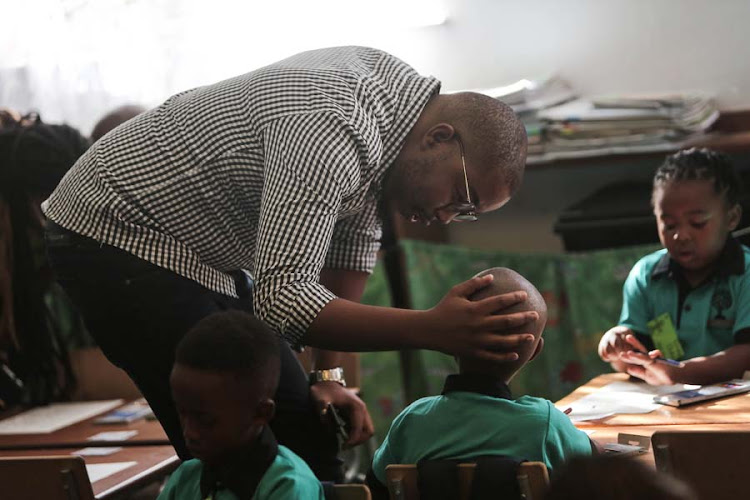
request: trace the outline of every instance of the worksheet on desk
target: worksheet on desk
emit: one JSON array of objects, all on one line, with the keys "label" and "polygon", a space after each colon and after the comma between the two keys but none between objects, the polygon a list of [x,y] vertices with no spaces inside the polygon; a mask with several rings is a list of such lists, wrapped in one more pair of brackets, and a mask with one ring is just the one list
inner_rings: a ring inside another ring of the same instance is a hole
[{"label": "worksheet on desk", "polygon": [[643,383],[624,382],[618,381],[609,384],[573,402],[565,408],[558,408],[563,411],[570,407],[569,417],[573,422],[602,419],[617,414],[639,414],[648,413],[661,406],[653,401],[654,396],[665,394],[695,387],[682,384],[659,386],[653,386]]},{"label": "worksheet on desk", "polygon": [[88,464],[85,465],[90,482],[93,483],[106,477],[110,476],[135,465],[138,462],[131,461],[129,462],[118,462],[110,463]]},{"label": "worksheet on desk", "polygon": [[33,434],[50,433],[117,407],[123,405],[123,400],[117,399],[115,400],[57,403],[35,408],[0,421],[0,435]]}]

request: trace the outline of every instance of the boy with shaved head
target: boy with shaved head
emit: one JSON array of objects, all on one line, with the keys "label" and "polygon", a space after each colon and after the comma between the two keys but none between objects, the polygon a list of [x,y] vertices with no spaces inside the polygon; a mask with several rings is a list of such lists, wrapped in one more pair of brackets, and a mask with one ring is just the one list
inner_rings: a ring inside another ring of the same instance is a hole
[{"label": "boy with shaved head", "polygon": [[547,308],[542,296],[534,286],[519,274],[507,268],[492,268],[478,275],[492,274],[493,280],[489,285],[475,293],[470,299],[477,301],[520,289],[528,294],[527,300],[507,310],[515,312],[534,310],[538,313],[539,319],[519,329],[534,335],[534,340],[517,349],[518,359],[509,363],[499,364],[465,356],[457,358],[460,373],[447,376],[442,395],[423,398],[411,404],[393,422],[386,438],[375,455],[369,481],[374,491],[386,484],[385,467],[390,464],[413,464],[425,459],[471,459],[482,456],[499,455],[544,462],[552,472],[571,456],[592,454],[592,445],[587,435],[574,427],[567,416],[557,410],[549,400],[528,396],[513,399],[508,384],[516,373],[542,350],[544,342],[542,334],[547,318]]}]

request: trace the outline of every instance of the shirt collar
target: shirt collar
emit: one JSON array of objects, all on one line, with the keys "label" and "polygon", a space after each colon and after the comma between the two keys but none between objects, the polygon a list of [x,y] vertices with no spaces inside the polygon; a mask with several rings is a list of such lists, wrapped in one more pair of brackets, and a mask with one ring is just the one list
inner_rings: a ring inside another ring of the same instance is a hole
[{"label": "shirt collar", "polygon": [[456,374],[449,375],[446,379],[442,393],[444,395],[451,392],[471,392],[502,399],[512,399],[511,392],[507,384],[495,379],[488,375],[471,373]]},{"label": "shirt collar", "polygon": [[255,442],[251,445],[240,450],[221,466],[212,467],[204,462],[200,480],[200,486],[202,498],[206,498],[214,492],[223,488],[227,488],[241,500],[251,500],[262,478],[275,459],[278,452],[278,445],[274,435],[268,426],[264,426]]},{"label": "shirt collar", "polygon": [[[729,236],[717,260],[715,269],[711,276],[721,276],[725,277],[744,274],[745,266],[745,259],[743,250],[741,244],[734,238]],[[665,253],[653,268],[651,275],[655,280],[665,275],[671,278],[675,277],[675,273],[681,273],[681,266],[671,258],[668,252]]]}]

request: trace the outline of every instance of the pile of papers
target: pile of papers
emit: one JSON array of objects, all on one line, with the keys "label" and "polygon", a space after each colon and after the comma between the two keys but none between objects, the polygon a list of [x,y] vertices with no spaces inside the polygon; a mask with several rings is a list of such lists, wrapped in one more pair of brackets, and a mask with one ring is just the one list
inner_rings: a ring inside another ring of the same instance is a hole
[{"label": "pile of papers", "polygon": [[708,96],[696,93],[653,95],[624,95],[593,97],[579,97],[570,84],[558,76],[540,79],[523,79],[505,86],[472,90],[505,102],[517,113],[525,125],[528,137],[528,163],[537,163],[559,159],[633,153],[667,152],[682,148],[704,134],[720,115],[713,100]]},{"label": "pile of papers", "polygon": [[668,151],[680,148],[688,140],[694,140],[696,136],[704,133],[718,118],[719,113],[712,99],[698,94],[684,94],[646,97],[609,97],[578,99],[540,111],[537,116],[545,123],[544,153],[547,159],[614,154]]}]

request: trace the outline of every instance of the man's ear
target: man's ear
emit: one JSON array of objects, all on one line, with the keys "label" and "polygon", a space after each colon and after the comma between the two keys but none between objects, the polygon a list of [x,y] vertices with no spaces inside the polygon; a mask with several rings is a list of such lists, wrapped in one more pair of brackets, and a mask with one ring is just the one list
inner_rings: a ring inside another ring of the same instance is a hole
[{"label": "man's ear", "polygon": [[424,145],[428,148],[434,147],[435,145],[452,140],[455,136],[456,132],[453,126],[445,122],[441,122],[430,127],[424,135],[423,138]]},{"label": "man's ear", "polygon": [[742,216],[742,208],[740,204],[736,204],[729,210],[728,214],[729,230],[734,231],[739,224]]},{"label": "man's ear", "polygon": [[275,413],[275,402],[270,397],[259,402],[256,408],[255,416],[253,418],[253,423],[260,425],[264,425],[268,424],[273,417]]},{"label": "man's ear", "polygon": [[544,345],[544,339],[545,338],[541,337],[538,342],[536,347],[534,351],[529,359],[529,361],[533,360],[542,350]]}]

